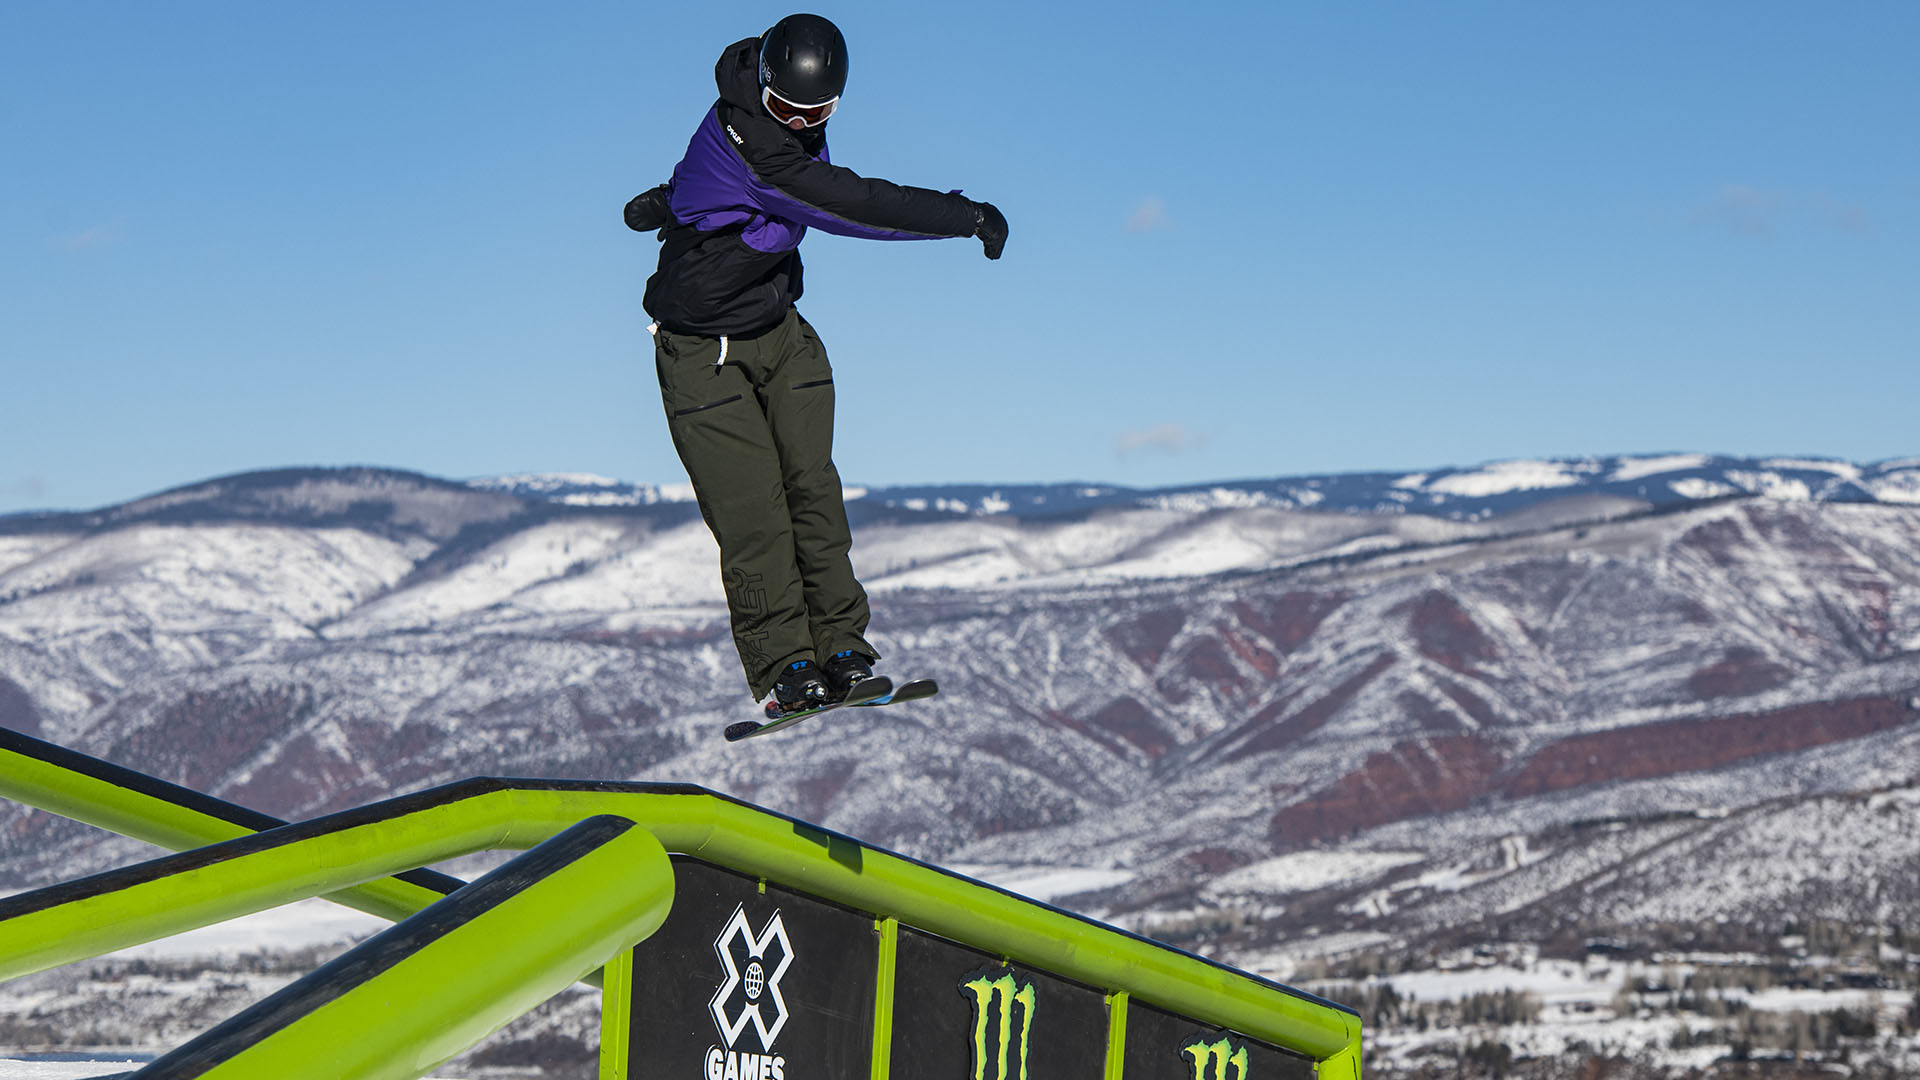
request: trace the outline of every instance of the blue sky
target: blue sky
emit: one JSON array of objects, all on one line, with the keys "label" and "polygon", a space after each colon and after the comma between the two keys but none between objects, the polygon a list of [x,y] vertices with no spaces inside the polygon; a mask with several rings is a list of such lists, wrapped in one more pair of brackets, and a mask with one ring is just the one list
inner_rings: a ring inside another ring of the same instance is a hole
[{"label": "blue sky", "polygon": [[[1137,484],[1457,464],[1511,457],[1678,450],[1880,459],[1920,454],[1920,139],[1914,139],[1920,6],[1908,3],[989,4],[828,4],[851,46],[851,84],[830,130],[836,160],[861,172],[994,200],[1013,225],[1005,259],[989,264],[975,242],[876,243],[811,234],[804,310],[832,351],[841,405],[836,460],[851,483],[1098,480]],[[0,9],[0,511],[97,506],[222,473],[280,465],[370,463],[460,477],[524,471],[583,471],[657,483],[683,480],[662,421],[639,297],[657,246],[619,223],[625,198],[667,175],[714,94],[710,68],[722,47],[793,10],[783,4],[488,3],[154,4],[14,0]]]}]

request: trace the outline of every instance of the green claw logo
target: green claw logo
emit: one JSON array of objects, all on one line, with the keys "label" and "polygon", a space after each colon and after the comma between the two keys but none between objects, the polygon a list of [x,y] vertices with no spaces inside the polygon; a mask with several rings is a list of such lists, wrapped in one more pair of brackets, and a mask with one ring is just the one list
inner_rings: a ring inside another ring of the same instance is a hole
[{"label": "green claw logo", "polygon": [[[1028,1060],[1036,997],[1035,986],[1030,982],[1020,983],[1010,969],[990,968],[978,972],[959,989],[970,998],[974,1011],[972,1080],[1028,1080]],[[1012,1071],[1016,1005],[1019,1016],[1018,1072]],[[995,1067],[992,1071],[988,1068],[990,1061]]]},{"label": "green claw logo", "polygon": [[[1194,1080],[1249,1080],[1249,1056],[1245,1045],[1236,1046],[1225,1036],[1211,1043],[1204,1041],[1204,1036],[1199,1036],[1181,1048],[1180,1054],[1192,1061]],[[1229,1077],[1229,1066],[1233,1071]]]}]

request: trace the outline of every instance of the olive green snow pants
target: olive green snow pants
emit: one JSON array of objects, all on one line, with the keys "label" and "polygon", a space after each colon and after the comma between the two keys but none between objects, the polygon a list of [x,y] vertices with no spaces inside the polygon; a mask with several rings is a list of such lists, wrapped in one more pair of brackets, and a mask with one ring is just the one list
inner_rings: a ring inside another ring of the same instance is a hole
[{"label": "olive green snow pants", "polygon": [[756,337],[723,339],[679,334],[655,328],[656,368],[673,442],[693,485],[700,511],[719,545],[722,577],[738,654],[755,700],[768,695],[780,671],[798,659],[822,660],[840,650],[853,649],[876,659],[878,654],[863,636],[869,621],[868,598],[853,573],[849,557],[851,542],[839,475],[831,459],[835,397],[829,358],[813,328],[792,309],[778,326]]}]

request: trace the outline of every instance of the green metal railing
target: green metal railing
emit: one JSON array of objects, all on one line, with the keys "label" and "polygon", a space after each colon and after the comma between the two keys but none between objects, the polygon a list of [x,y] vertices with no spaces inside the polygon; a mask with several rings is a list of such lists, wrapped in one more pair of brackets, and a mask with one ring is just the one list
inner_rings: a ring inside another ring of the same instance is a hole
[{"label": "green metal railing", "polygon": [[[0,728],[0,796],[178,852],[241,837],[289,824],[283,820],[5,728]],[[328,895],[326,899],[393,921],[406,918],[465,884],[459,879],[429,871],[415,871],[354,886]]]},{"label": "green metal railing", "polygon": [[[664,851],[650,833],[624,818],[590,818],[520,856],[456,894],[391,928],[133,1074],[139,1080],[192,1076],[220,1080],[272,1077],[276,1080],[408,1080],[423,1075],[648,936],[667,915],[673,895],[673,871]],[[287,857],[326,858],[336,838],[328,836],[288,845]],[[334,868],[330,880],[342,880],[384,868],[366,861]],[[224,875],[202,874],[210,888]]]},{"label": "green metal railing", "polygon": [[[297,899],[322,894],[393,917],[421,911],[443,894],[385,875],[480,850],[534,848],[588,819],[609,816],[637,823],[666,851],[692,856],[1100,988],[1115,998],[1146,1003],[1237,1031],[1315,1060],[1322,1080],[1359,1077],[1360,1022],[1344,1007],[716,793],[690,786],[479,778],[235,839],[236,822],[210,807],[157,809],[167,794],[138,774],[75,766],[79,756],[11,732],[0,732],[0,795],[142,838],[177,846],[212,845],[54,889],[85,888],[89,895],[6,918],[8,901],[0,901],[0,979]],[[633,977],[619,950],[609,949],[570,978],[612,959],[606,978],[614,988]],[[492,957],[445,951],[445,973],[486,967]],[[624,1027],[609,1020],[608,1036],[624,1039]],[[224,868],[214,875],[195,869],[194,861]]]}]

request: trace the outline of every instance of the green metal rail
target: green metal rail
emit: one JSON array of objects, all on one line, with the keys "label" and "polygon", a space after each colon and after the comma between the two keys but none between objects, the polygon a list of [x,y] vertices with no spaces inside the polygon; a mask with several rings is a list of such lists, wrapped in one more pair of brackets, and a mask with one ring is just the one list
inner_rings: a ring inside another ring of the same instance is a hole
[{"label": "green metal rail", "polygon": [[[288,824],[284,820],[5,728],[0,728],[0,796],[177,852],[213,844]],[[404,919],[465,884],[459,879],[429,871],[416,871],[331,893],[326,899],[393,921]]]},{"label": "green metal rail", "polygon": [[[0,795],[162,843],[200,843],[197,832],[224,832],[213,845],[55,889],[85,887],[91,894],[7,919],[8,901],[0,901],[0,979],[310,896],[325,894],[378,904],[385,912],[415,911],[440,898],[432,889],[396,890],[387,875],[478,850],[534,848],[589,818],[611,816],[638,823],[667,851],[689,855],[963,943],[987,952],[1264,1040],[1316,1060],[1322,1080],[1359,1077],[1360,1021],[1350,1009],[710,791],[691,786],[478,778],[233,840],[234,823],[210,814],[172,814],[163,830],[147,823],[154,795],[50,759],[26,737],[8,733],[0,743]],[[352,872],[318,869],[301,844],[325,835],[327,858]],[[195,861],[229,866],[218,875],[199,873]],[[632,978],[616,961],[610,979]]]},{"label": "green metal rail", "polygon": [[[657,840],[627,819],[602,816],[581,822],[422,913],[409,918],[133,1074],[136,1080],[192,1076],[220,1080],[272,1077],[276,1080],[414,1080],[651,934],[667,915],[673,895],[673,869]],[[290,844],[285,855],[325,858],[332,836]],[[366,863],[336,868],[336,881],[379,869]]]}]

